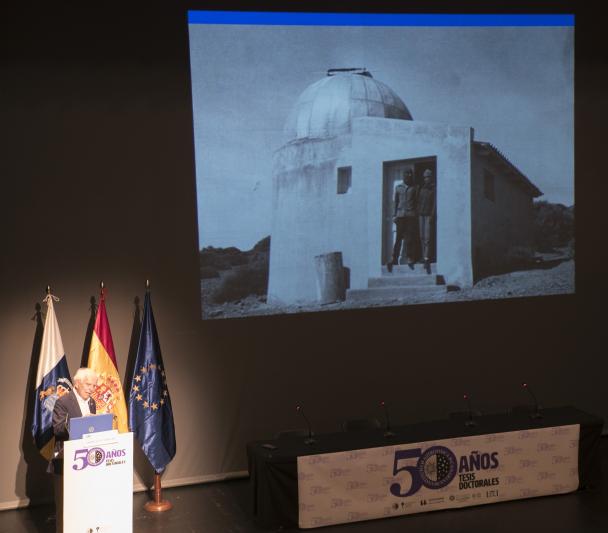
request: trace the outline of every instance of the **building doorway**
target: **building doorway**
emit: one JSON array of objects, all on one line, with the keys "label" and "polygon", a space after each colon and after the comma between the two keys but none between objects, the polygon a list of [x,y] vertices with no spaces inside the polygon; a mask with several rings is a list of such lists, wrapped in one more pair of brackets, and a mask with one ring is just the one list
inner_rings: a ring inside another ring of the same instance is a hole
[{"label": "building doorway", "polygon": [[[419,188],[423,185],[423,174],[426,169],[430,169],[434,178],[435,186],[437,186],[436,156],[391,161],[383,163],[383,198],[382,245],[382,266],[391,261],[396,234],[395,224],[393,222],[395,189],[403,180],[403,172],[409,169],[413,171],[415,186]],[[429,255],[432,262],[436,262],[436,215],[431,222],[431,234]],[[422,259],[422,248],[419,235],[418,220],[416,220],[416,238],[413,244],[414,248],[410,255],[418,261]],[[405,246],[402,246],[399,264],[404,264],[406,253]]]}]

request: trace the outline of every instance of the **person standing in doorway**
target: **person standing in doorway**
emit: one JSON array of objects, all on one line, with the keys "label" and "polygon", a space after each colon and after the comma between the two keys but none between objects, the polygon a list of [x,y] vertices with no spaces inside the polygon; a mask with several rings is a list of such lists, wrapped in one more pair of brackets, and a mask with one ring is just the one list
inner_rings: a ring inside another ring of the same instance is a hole
[{"label": "person standing in doorway", "polygon": [[405,245],[405,251],[409,268],[413,270],[415,261],[414,252],[414,246],[416,238],[417,196],[417,189],[414,184],[413,173],[411,169],[406,169],[403,174],[403,182],[396,187],[394,201],[394,216],[393,221],[396,226],[396,237],[393,252],[392,260],[387,264],[387,268],[390,273],[393,269],[393,264],[398,266],[402,240]]},{"label": "person standing in doorway", "polygon": [[436,213],[436,193],[433,172],[429,169],[425,169],[423,173],[423,183],[418,193],[418,200],[417,204],[419,220],[420,241],[422,246],[422,252],[424,263],[424,267],[428,275],[431,273],[430,260],[430,256],[432,232],[432,227]]}]

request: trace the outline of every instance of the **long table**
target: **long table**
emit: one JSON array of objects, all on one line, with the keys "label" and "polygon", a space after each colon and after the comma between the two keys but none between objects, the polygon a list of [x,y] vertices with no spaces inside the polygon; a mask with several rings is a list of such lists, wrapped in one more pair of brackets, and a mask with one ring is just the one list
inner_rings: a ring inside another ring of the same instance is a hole
[{"label": "long table", "polygon": [[533,418],[527,413],[492,414],[475,418],[475,425],[467,425],[460,418],[413,424],[392,428],[393,436],[387,437],[383,429],[317,435],[315,444],[306,444],[304,437],[294,436],[248,443],[247,448],[254,517],[262,527],[294,527],[309,528],[354,521],[455,507],[460,507],[572,491],[588,486],[599,479],[599,444],[604,420],[573,407],[542,409],[542,418]]}]

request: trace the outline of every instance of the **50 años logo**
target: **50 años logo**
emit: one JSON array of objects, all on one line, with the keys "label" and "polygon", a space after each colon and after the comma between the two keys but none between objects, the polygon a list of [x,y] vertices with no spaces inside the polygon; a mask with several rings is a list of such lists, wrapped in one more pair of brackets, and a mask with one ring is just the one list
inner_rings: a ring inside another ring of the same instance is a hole
[{"label": "50 a\u00f1os logo", "polygon": [[[419,491],[422,486],[432,489],[438,489],[446,486],[455,478],[457,471],[457,460],[453,452],[444,446],[434,446],[429,448],[423,453],[421,448],[405,450],[399,450],[395,452],[393,470],[394,477],[404,471],[408,473],[410,478],[410,485],[398,482],[391,484],[390,489],[391,494],[398,497],[408,497]],[[416,465],[398,466],[401,460],[418,458]]]},{"label": "50 a\u00f1os logo", "polygon": [[122,449],[109,450],[107,451],[99,447],[95,447],[88,449],[81,449],[75,450],[73,460],[75,464],[72,465],[72,469],[77,470],[82,470],[88,466],[95,467],[103,463],[106,459],[110,462],[118,458],[126,457],[126,450]]}]

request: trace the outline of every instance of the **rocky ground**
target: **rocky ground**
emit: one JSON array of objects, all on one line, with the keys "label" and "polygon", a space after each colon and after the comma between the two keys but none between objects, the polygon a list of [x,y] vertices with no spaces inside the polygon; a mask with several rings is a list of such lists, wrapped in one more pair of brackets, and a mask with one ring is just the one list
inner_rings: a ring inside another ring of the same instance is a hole
[{"label": "rocky ground", "polygon": [[453,292],[447,292],[445,301],[479,300],[535,296],[573,293],[575,285],[574,260],[556,261],[531,270],[510,272],[506,274],[488,277],[481,280],[470,289],[464,289]]},{"label": "rocky ground", "polygon": [[267,304],[264,296],[249,296],[238,301],[218,305],[212,303],[213,290],[221,283],[222,277],[201,281],[201,287],[204,318],[235,318],[239,317],[325,311],[432,303],[525,297],[545,295],[574,293],[574,260],[557,253],[551,255],[545,254],[540,262],[532,268],[484,278],[478,281],[472,288],[466,289],[451,288],[438,295],[416,295],[408,297],[406,301],[397,298],[380,302],[367,303],[358,301],[354,302],[348,301],[323,305],[318,304],[281,306]]}]

